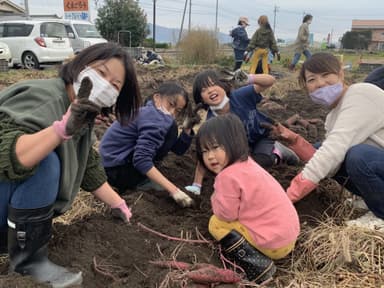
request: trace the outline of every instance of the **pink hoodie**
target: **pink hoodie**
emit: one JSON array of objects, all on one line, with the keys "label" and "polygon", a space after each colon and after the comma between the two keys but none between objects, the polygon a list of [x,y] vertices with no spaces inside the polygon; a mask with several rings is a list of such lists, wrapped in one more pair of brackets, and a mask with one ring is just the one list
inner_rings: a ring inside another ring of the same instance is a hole
[{"label": "pink hoodie", "polygon": [[211,197],[211,201],[213,212],[220,220],[229,221],[238,221],[248,229],[255,243],[262,248],[271,249],[277,249],[285,246],[295,241],[299,235],[300,229],[299,219],[295,208],[282,187],[272,176],[252,159],[248,158],[245,162],[237,162],[227,167],[216,176],[214,186],[214,192]]}]

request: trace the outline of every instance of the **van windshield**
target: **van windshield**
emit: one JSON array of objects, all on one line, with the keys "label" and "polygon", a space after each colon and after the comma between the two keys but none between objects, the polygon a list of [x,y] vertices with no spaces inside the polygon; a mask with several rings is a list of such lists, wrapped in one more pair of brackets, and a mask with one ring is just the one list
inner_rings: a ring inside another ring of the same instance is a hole
[{"label": "van windshield", "polygon": [[89,24],[74,24],[74,28],[75,28],[77,33],[79,37],[84,38],[102,38],[102,37],[95,27],[95,25]]}]

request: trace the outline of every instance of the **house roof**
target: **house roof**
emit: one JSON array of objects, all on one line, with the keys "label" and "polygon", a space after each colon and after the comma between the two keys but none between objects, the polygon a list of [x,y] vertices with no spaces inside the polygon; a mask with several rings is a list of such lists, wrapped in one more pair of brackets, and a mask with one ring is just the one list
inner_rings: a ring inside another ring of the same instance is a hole
[{"label": "house roof", "polygon": [[0,0],[0,11],[7,12],[16,12],[23,13],[26,11],[22,7],[16,4],[11,1],[7,0]]},{"label": "house roof", "polygon": [[384,29],[384,20],[365,20],[353,19],[352,22],[352,29]]}]

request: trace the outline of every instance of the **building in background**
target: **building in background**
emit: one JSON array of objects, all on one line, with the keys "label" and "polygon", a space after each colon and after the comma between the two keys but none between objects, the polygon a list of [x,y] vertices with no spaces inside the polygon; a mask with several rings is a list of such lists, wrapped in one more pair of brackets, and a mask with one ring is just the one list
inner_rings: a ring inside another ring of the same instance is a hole
[{"label": "building in background", "polygon": [[363,31],[370,31],[371,33],[371,38],[368,46],[368,50],[375,51],[380,50],[384,50],[384,20],[361,20],[356,19],[352,20],[352,28],[351,30],[356,32]]},{"label": "building in background", "polygon": [[23,15],[25,14],[25,10],[21,7],[17,5],[11,1],[7,0],[0,0],[0,17],[4,16],[19,15]]}]

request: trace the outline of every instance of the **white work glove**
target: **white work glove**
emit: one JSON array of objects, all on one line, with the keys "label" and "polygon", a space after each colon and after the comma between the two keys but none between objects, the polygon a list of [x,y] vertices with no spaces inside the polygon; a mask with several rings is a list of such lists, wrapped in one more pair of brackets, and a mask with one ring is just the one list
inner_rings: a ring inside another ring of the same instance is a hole
[{"label": "white work glove", "polygon": [[191,207],[194,203],[193,199],[191,198],[184,192],[179,189],[173,194],[171,194],[172,198],[174,199],[177,204],[184,208],[187,207]]},{"label": "white work glove", "polygon": [[245,63],[248,63],[253,55],[253,50],[251,51],[245,51],[244,53],[244,57],[243,59]]},{"label": "white work glove", "polygon": [[201,185],[197,183],[192,183],[194,184],[185,187],[186,190],[194,194],[195,195],[200,195],[201,191]]},{"label": "white work glove", "polygon": [[248,84],[250,84],[249,81],[249,75],[247,73],[240,69],[239,69],[234,72],[234,83],[235,87],[239,87],[244,86]]}]

